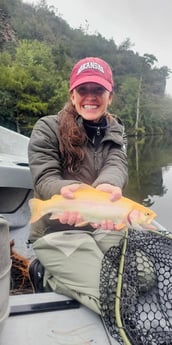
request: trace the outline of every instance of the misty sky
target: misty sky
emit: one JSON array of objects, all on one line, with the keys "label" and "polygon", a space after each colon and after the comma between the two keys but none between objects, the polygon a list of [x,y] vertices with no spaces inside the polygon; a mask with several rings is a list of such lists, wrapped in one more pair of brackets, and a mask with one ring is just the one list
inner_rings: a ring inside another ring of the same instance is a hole
[{"label": "misty sky", "polygon": [[[116,44],[118,45],[123,42],[126,38],[130,38],[133,45],[132,49],[142,55],[146,53],[155,55],[158,60],[157,67],[168,66],[172,71],[172,0],[98,0],[47,0],[47,5],[52,5],[57,9],[59,14],[68,22],[71,27],[76,28],[88,21],[89,27],[89,33],[100,32],[105,38],[113,38]],[[167,83],[166,93],[172,95],[172,74]],[[22,1],[36,4],[39,0],[24,0]]]}]

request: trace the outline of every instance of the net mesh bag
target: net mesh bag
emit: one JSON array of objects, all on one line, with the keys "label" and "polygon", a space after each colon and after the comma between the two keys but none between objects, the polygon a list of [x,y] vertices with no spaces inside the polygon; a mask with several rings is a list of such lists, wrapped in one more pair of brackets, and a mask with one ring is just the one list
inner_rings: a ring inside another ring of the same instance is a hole
[{"label": "net mesh bag", "polygon": [[148,231],[137,231],[133,229],[129,229],[124,237],[121,241],[118,247],[112,246],[105,254],[102,263],[100,278],[100,300],[102,316],[106,326],[112,337],[116,339],[120,345],[172,345],[172,235],[166,232]]}]

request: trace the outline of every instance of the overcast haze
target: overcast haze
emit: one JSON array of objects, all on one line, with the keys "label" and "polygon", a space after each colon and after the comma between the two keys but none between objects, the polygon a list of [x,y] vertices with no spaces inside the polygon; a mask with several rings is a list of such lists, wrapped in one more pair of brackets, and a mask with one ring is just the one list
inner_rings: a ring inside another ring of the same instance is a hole
[{"label": "overcast haze", "polygon": [[[136,51],[141,55],[146,53],[155,55],[158,60],[157,67],[167,66],[171,71],[172,69],[172,0],[98,0],[47,0],[47,5],[52,5],[57,9],[59,14],[66,20],[71,27],[76,28],[88,21],[90,34],[98,32],[108,39],[112,37],[117,45],[123,42],[126,38],[129,38],[133,44],[132,50]],[[172,74],[170,78],[167,82],[166,93],[172,95]],[[26,2],[37,4],[38,0],[23,0]]]}]

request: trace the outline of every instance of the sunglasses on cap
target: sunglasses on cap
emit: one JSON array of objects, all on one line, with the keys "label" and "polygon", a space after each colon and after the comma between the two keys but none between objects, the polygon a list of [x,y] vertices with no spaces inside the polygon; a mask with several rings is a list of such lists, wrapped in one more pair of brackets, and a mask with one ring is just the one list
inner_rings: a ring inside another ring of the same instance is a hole
[{"label": "sunglasses on cap", "polygon": [[89,94],[96,95],[100,96],[103,95],[104,92],[107,91],[103,86],[98,86],[100,85],[96,86],[89,87],[87,86],[81,85],[75,88],[75,89],[80,96],[84,96]]}]

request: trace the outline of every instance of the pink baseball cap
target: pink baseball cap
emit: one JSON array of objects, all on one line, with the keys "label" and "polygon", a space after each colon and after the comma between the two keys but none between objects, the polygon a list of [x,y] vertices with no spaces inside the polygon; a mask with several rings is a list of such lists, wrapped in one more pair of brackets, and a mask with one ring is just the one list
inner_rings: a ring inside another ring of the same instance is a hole
[{"label": "pink baseball cap", "polygon": [[113,80],[112,71],[109,65],[103,60],[99,58],[95,57],[86,57],[76,63],[71,72],[70,79],[70,91],[71,91],[78,86],[84,83],[93,82],[99,84],[109,91],[110,92],[112,91],[114,84]]}]

